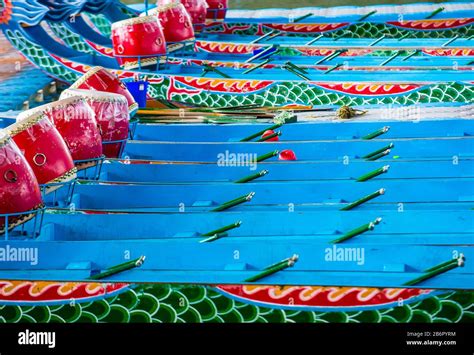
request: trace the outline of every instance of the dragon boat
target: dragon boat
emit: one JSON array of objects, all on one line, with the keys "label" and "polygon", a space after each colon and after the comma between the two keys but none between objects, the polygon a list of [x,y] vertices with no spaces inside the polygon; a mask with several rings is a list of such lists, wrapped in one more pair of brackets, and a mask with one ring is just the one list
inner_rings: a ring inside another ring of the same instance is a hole
[{"label": "dragon boat", "polygon": [[[267,80],[272,73],[265,71],[264,78],[257,74],[250,78],[242,72],[231,70],[223,76],[213,73],[215,77],[201,77],[202,73],[198,68],[176,66],[167,70],[171,74],[150,71],[120,70],[116,61],[111,58],[94,57],[74,50],[62,47],[47,34],[37,23],[22,17],[22,6],[18,4],[18,17],[14,8],[7,25],[3,25],[4,33],[17,47],[29,52],[34,49],[34,55],[24,53],[28,58],[56,77],[69,82],[75,81],[93,65],[100,64],[112,69],[123,78],[130,78],[137,74],[148,76],[150,84],[149,94],[151,98],[174,100],[193,103],[202,106],[235,106],[253,104],[281,105],[284,101],[287,104],[309,104],[320,105],[343,102],[353,104],[388,103],[413,103],[417,101],[423,102],[425,97],[432,97],[441,102],[464,100],[463,96],[472,96],[472,84],[468,77],[462,76],[465,81],[456,81],[457,71],[441,73],[435,72],[405,73],[406,79],[397,75],[391,79],[384,74],[380,79],[372,78],[368,83],[364,70],[357,74],[353,70],[348,74],[336,71],[327,76],[318,71],[314,76],[305,76],[306,80],[296,80],[300,76],[284,71],[277,71],[280,75],[281,80]],[[417,75],[423,75],[424,80],[416,79]],[[429,84],[431,75],[436,83]],[[27,27],[19,24],[29,22]],[[432,90],[440,94],[431,95]]]}]

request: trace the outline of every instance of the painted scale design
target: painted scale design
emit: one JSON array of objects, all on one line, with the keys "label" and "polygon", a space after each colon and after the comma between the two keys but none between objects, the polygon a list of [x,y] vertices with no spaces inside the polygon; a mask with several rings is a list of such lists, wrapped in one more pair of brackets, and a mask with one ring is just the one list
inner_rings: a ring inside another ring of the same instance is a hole
[{"label": "painted scale design", "polygon": [[[357,293],[364,292],[372,296],[364,298],[362,306],[350,308],[345,303],[351,304],[354,300],[346,301],[352,290],[332,288],[334,292],[341,291],[347,295],[330,302],[326,300],[325,305],[332,303],[333,307],[345,307],[345,311],[329,312],[315,306],[301,309],[294,305],[271,305],[272,298],[267,296],[265,305],[257,305],[247,298],[236,298],[229,291],[236,288],[242,293],[241,286],[227,286],[216,289],[212,287],[185,285],[149,285],[145,284],[132,286],[121,284],[113,286],[109,284],[64,284],[44,283],[40,285],[18,282],[14,285],[7,284],[0,282],[0,302],[4,303],[0,308],[0,322],[40,323],[45,322],[153,322],[164,323],[239,322],[292,323],[305,322],[318,323],[339,322],[343,323],[372,322],[376,323],[399,322],[439,323],[444,322],[472,322],[474,318],[474,292],[447,292],[443,294],[431,295],[430,291],[422,290],[412,290],[400,298],[405,290],[394,290],[354,289]],[[376,309],[383,293],[395,292],[397,305]],[[5,303],[9,298],[11,303],[16,296],[23,305]],[[295,302],[308,303],[308,299],[299,298]],[[286,292],[276,287],[266,287],[278,292]],[[426,292],[429,296],[421,299],[416,297]],[[278,300],[275,296],[273,302]]]},{"label": "painted scale design", "polygon": [[68,29],[64,24],[56,22],[48,22],[49,26],[56,37],[61,39],[65,44],[71,48],[80,52],[88,53],[89,54],[93,54],[95,51],[88,45],[82,40],[80,38],[77,34]]},{"label": "painted scale design", "polygon": [[[301,31],[293,33],[289,32],[289,36],[295,35],[302,36],[313,36],[315,32],[324,32],[326,36],[333,38],[343,35],[348,38],[378,38],[384,35],[391,37],[398,37],[407,36],[407,38],[450,38],[458,35],[461,37],[468,37],[474,34],[474,28],[472,19],[447,21],[443,20],[436,20],[414,21],[414,26],[408,26],[401,23],[377,23],[365,22],[349,24],[344,22],[335,28],[323,27],[312,29],[314,32],[308,35]],[[260,35],[268,32],[272,30],[274,26],[256,24],[236,23],[219,23],[205,30],[211,33],[222,33],[246,35]],[[88,16],[100,32],[106,36],[110,36],[110,22],[101,14],[90,14],[89,12]],[[425,29],[432,29],[430,32]]]},{"label": "painted scale design", "polygon": [[[181,77],[174,79],[166,78],[158,75],[149,75],[150,87],[149,95],[156,99],[169,99],[204,106],[221,107],[254,104],[278,106],[284,104],[304,104],[323,105],[336,104],[341,105],[392,104],[409,104],[433,102],[465,102],[471,100],[474,95],[474,85],[470,83],[453,82],[432,84],[424,86],[402,85],[391,86],[388,90],[386,85],[370,85],[360,89],[360,85],[333,87],[316,83],[292,82],[279,82],[263,81],[252,83],[245,80],[238,80],[232,81],[224,88],[221,81],[205,78],[189,79]],[[67,82],[74,82],[80,75],[88,70],[89,66],[79,65],[57,57],[53,58],[41,47],[31,42],[18,31],[5,30],[5,34],[16,48],[27,55],[32,62],[56,77]],[[245,95],[227,94],[233,92],[245,93]],[[123,77],[125,73],[121,71],[117,73]]]},{"label": "painted scale design", "polygon": [[[112,48],[99,45],[89,41],[81,37],[69,29],[62,23],[52,22],[47,23],[58,40],[64,43],[71,48],[78,51],[90,54],[97,52],[106,56],[113,57],[113,52]],[[203,40],[196,42],[196,46],[200,51],[232,54],[233,53],[241,54],[246,53],[252,53],[254,49],[259,47],[250,45],[242,46],[231,44],[222,44],[217,46],[212,42],[207,42]],[[370,49],[350,49],[345,53],[341,55],[341,57],[361,55],[388,57],[398,52],[401,57],[412,54],[412,50],[404,50],[378,49],[372,48]],[[293,56],[327,56],[335,51],[330,49],[286,47],[280,49],[282,55]],[[426,54],[434,56],[458,55],[460,54],[455,52],[463,49],[435,49],[423,52]],[[474,50],[462,54],[469,55],[474,55]]]},{"label": "painted scale design", "polygon": [[[410,26],[395,22],[387,23],[379,23],[365,22],[349,24],[350,23],[341,23],[335,28],[331,28],[325,24],[315,25],[280,25],[278,26],[266,24],[222,23],[207,29],[208,32],[215,33],[235,34],[244,35],[261,35],[269,32],[274,29],[288,31],[287,36],[313,36],[317,33],[323,33],[330,38],[334,38],[342,35],[346,38],[378,38],[383,35],[396,38],[407,36],[406,38],[450,38],[458,35],[461,37],[468,37],[474,34],[473,19],[468,19],[464,20],[455,20],[451,21],[439,20],[411,21],[419,24]],[[313,33],[305,33],[306,30],[311,30]]]}]

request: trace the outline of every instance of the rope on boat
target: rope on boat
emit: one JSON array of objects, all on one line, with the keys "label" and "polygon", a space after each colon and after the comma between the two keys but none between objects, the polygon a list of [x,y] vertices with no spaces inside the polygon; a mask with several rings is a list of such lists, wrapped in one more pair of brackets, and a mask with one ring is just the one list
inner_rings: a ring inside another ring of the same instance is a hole
[{"label": "rope on boat", "polygon": [[369,159],[382,153],[393,148],[394,148],[394,143],[390,143],[390,144],[374,151],[362,157],[364,159],[370,160]]},{"label": "rope on boat", "polygon": [[274,116],[273,121],[276,124],[282,124],[282,125],[286,123],[293,123],[297,122],[297,115],[295,115],[293,110],[286,110],[288,111],[282,110],[284,111],[280,111]]},{"label": "rope on boat", "polygon": [[360,22],[367,19],[369,17],[378,12],[376,11],[378,10],[374,10],[360,17],[357,21],[358,22]]},{"label": "rope on boat", "polygon": [[139,267],[144,263],[146,257],[144,256],[140,256],[139,258],[111,267],[102,272],[96,274],[89,277],[89,279],[96,280],[111,276],[134,268]]},{"label": "rope on boat", "polygon": [[298,261],[299,257],[296,253],[292,257],[288,258],[276,263],[266,267],[264,269],[262,272],[247,279],[243,282],[254,282],[271,275],[290,267],[294,266],[294,264]]},{"label": "rope on boat", "polygon": [[374,229],[376,225],[378,225],[382,220],[382,218],[378,217],[373,221],[363,225],[348,232],[341,237],[330,242],[333,244],[335,244],[343,242],[354,237],[362,234],[368,231],[370,231]]},{"label": "rope on boat", "polygon": [[282,123],[278,123],[255,133],[240,140],[240,142],[247,142],[259,137],[268,130],[273,130],[279,128],[284,124]]},{"label": "rope on boat", "polygon": [[281,136],[282,132],[281,131],[277,131],[277,132],[271,134],[267,136],[261,138],[256,141],[258,142],[264,142],[273,138]]},{"label": "rope on boat", "polygon": [[267,170],[263,170],[255,174],[250,175],[235,181],[234,183],[246,183],[262,177],[268,174],[269,171]]},{"label": "rope on boat", "polygon": [[390,168],[389,164],[384,166],[378,169],[372,171],[368,173],[363,175],[356,179],[357,182],[364,182],[369,180],[382,174],[387,173]]},{"label": "rope on boat", "polygon": [[258,162],[260,162],[271,158],[279,154],[279,152],[278,150],[274,150],[274,151],[267,153],[257,157],[256,160]]},{"label": "rope on boat", "polygon": [[390,126],[385,126],[380,129],[371,133],[368,134],[362,137],[363,140],[370,140],[375,138],[386,133],[390,130]]},{"label": "rope on boat", "polygon": [[347,211],[365,203],[382,195],[385,193],[385,190],[386,189],[382,188],[378,190],[353,202],[345,206],[340,209],[342,211]]},{"label": "rope on boat", "polygon": [[211,210],[211,212],[220,212],[231,208],[241,204],[244,203],[251,201],[253,197],[255,194],[255,192],[250,192],[249,194],[242,196],[232,200],[226,202]]},{"label": "rope on boat", "polygon": [[430,14],[426,17],[424,18],[426,19],[430,19],[432,18],[439,13],[445,10],[445,8],[443,7],[439,7],[439,8],[435,10]]},{"label": "rope on boat", "polygon": [[346,105],[344,105],[339,108],[336,113],[337,118],[342,119],[348,119],[366,114],[369,111],[365,110],[358,110]]},{"label": "rope on boat", "polygon": [[421,276],[404,283],[404,286],[411,286],[415,285],[446,272],[453,269],[457,267],[463,267],[465,263],[465,256],[461,253],[458,258],[453,259],[435,266],[424,271],[424,274]]}]

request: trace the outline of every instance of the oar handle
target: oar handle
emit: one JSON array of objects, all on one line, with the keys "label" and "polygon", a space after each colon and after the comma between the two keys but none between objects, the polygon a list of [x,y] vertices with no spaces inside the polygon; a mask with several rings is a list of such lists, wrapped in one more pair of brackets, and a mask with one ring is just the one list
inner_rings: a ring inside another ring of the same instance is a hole
[{"label": "oar handle", "polygon": [[212,242],[214,241],[228,236],[228,234],[224,232],[225,233],[217,233],[205,239],[200,241],[199,243],[203,243]]},{"label": "oar handle", "polygon": [[420,51],[421,50],[417,49],[415,50],[410,54],[402,59],[402,61],[406,61],[415,55],[417,55]]},{"label": "oar handle", "polygon": [[390,130],[390,126],[385,126],[381,128],[362,137],[363,140],[370,140],[386,133]]},{"label": "oar handle", "polygon": [[368,159],[381,153],[382,153],[387,150],[394,148],[394,144],[392,143],[390,143],[390,144],[374,151],[362,157],[364,159]]},{"label": "oar handle", "polygon": [[290,66],[289,66],[285,64],[285,65],[282,66],[283,69],[285,69],[290,72],[296,75],[306,81],[307,81],[311,80],[303,74],[299,72]]},{"label": "oar handle", "polygon": [[202,64],[202,67],[203,65],[205,71],[212,71],[220,75],[225,78],[231,78],[230,76],[216,68],[207,64]]},{"label": "oar handle", "polygon": [[386,38],[386,34],[383,34],[383,35],[369,44],[368,46],[371,47],[377,44],[382,41],[382,40]]},{"label": "oar handle", "polygon": [[256,160],[258,162],[260,162],[271,158],[279,154],[279,152],[278,150],[274,150],[274,151],[267,153],[257,157]]},{"label": "oar handle", "polygon": [[235,181],[235,183],[246,183],[262,177],[268,174],[268,170],[263,170],[259,172],[245,177]]},{"label": "oar handle", "polygon": [[255,194],[255,192],[251,192],[251,193],[226,202],[215,208],[210,211],[213,212],[219,212],[223,211],[252,200],[252,199]]},{"label": "oar handle", "polygon": [[266,267],[262,272],[247,279],[243,282],[255,282],[266,277],[274,274],[287,268],[294,266],[294,265],[298,259],[298,257],[296,254],[296,260],[290,259],[277,263],[272,266]]},{"label": "oar handle", "polygon": [[321,34],[319,35],[308,42],[303,45],[305,46],[309,46],[313,44],[323,37],[324,37],[324,34]]},{"label": "oar handle", "polygon": [[256,138],[261,136],[264,133],[269,130],[273,130],[279,128],[284,124],[282,123],[278,123],[266,128],[261,130],[244,138],[239,141],[244,142],[250,141]]},{"label": "oar handle", "polygon": [[330,73],[335,70],[344,65],[343,63],[339,63],[330,68],[326,70],[323,74],[327,74]]},{"label": "oar handle", "polygon": [[294,20],[289,22],[291,23],[296,23],[300,22],[309,17],[313,16],[313,13],[308,13],[306,14],[301,16],[294,19],[292,19]]},{"label": "oar handle", "polygon": [[353,202],[345,206],[340,209],[342,211],[347,211],[352,209],[367,202],[380,196],[384,194],[386,189],[382,188],[378,190]]},{"label": "oar handle", "polygon": [[368,231],[370,231],[374,229],[376,225],[377,225],[383,220],[380,217],[373,221],[356,228],[348,232],[341,237],[330,242],[334,244],[335,244],[343,242],[354,237],[362,234]]},{"label": "oar handle", "polygon": [[440,7],[438,8],[428,15],[425,19],[430,19],[432,18],[439,13],[445,10],[445,8],[444,7]]},{"label": "oar handle", "polygon": [[425,271],[425,273],[421,276],[404,283],[405,286],[411,286],[415,285],[449,271],[458,267],[463,267],[465,263],[465,258],[463,254],[460,254],[459,258],[450,260],[435,266]]},{"label": "oar handle", "polygon": [[277,132],[271,134],[267,136],[261,138],[256,141],[258,142],[264,142],[273,138],[281,136],[282,132],[281,131],[277,131]]},{"label": "oar handle", "polygon": [[390,167],[389,165],[386,165],[380,168],[363,175],[356,179],[357,182],[364,182],[374,178],[382,174],[387,173]]},{"label": "oar handle", "polygon": [[380,66],[384,66],[391,62],[392,61],[401,54],[401,50],[399,50],[396,52],[391,56],[380,64]]},{"label": "oar handle", "polygon": [[391,150],[389,149],[386,150],[380,153],[370,157],[365,160],[371,161],[375,161],[381,158],[390,154]]},{"label": "oar handle", "polygon": [[102,272],[96,274],[89,277],[89,279],[96,280],[102,279],[134,268],[139,267],[143,264],[145,260],[145,256],[140,256],[139,258],[126,262],[122,263],[109,268]]},{"label": "oar handle", "polygon": [[252,72],[257,69],[264,66],[270,62],[270,59],[267,59],[262,62],[254,66],[249,68],[243,72],[243,74],[247,74]]},{"label": "oar handle", "polygon": [[378,10],[374,10],[360,17],[357,21],[358,22],[360,22],[367,19],[369,17],[378,12],[376,11]]},{"label": "oar handle", "polygon": [[212,235],[223,233],[233,229],[241,227],[242,221],[238,221],[234,223],[233,223],[215,230],[202,234],[203,237],[214,236]]}]

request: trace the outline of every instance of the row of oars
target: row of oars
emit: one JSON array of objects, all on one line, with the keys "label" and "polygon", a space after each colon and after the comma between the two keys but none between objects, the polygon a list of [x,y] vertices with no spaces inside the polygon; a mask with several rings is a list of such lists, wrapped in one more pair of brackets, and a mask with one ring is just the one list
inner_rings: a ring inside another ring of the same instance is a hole
[{"label": "row of oars", "polygon": [[[465,258],[461,253],[461,256],[455,259],[449,260],[424,271],[422,275],[405,283],[406,286],[413,286],[444,273],[455,268],[464,266]],[[299,257],[297,254],[270,265],[243,281],[248,283],[256,282],[293,266],[298,261]],[[383,218],[379,217],[374,220],[368,222],[345,233],[341,236],[331,241],[334,244],[338,244],[343,243],[366,233],[373,231]],[[241,226],[243,221],[237,221],[233,223],[199,235],[203,238],[199,243],[211,243],[227,237],[231,231]],[[93,275],[90,279],[101,279],[142,265],[145,259],[145,255],[131,261],[111,267],[102,272]],[[209,212],[222,212],[237,206],[251,201],[255,194],[253,191],[246,194],[225,202],[214,208]],[[377,198],[385,193],[385,188],[380,188],[372,193],[362,197],[352,202],[348,203],[339,210],[343,211],[349,211]],[[284,127],[285,122],[279,122],[248,136],[241,139],[240,142],[249,142],[251,141],[262,142],[261,136],[265,131],[279,129]],[[393,142],[362,157],[368,161],[374,161],[389,154],[394,147]],[[361,183],[368,181],[378,176],[389,172],[390,166],[385,165],[359,177],[355,181]],[[384,126],[379,129],[369,133],[361,138],[365,140],[371,140],[381,136],[390,130],[390,126]],[[263,170],[259,172],[234,181],[234,183],[246,183],[262,177],[268,174],[269,170]],[[279,151],[272,151],[257,157],[257,162],[264,161],[278,155]]]},{"label": "row of oars", "polygon": [[[285,32],[280,31],[276,30],[272,30],[250,42],[252,44],[259,43],[263,41],[267,41],[284,34]],[[362,22],[366,20],[377,13],[377,10],[373,10],[362,16],[355,21],[358,22]],[[313,16],[312,12],[307,14],[303,15],[294,19],[289,22],[291,23],[298,23],[312,16]],[[444,7],[440,7],[435,10],[425,17],[425,19],[431,19],[435,16],[446,9]],[[322,34],[317,37],[309,41],[306,46],[313,44],[318,40],[325,36]],[[338,36],[331,38],[336,41],[345,35],[348,32],[344,32]]]},{"label": "row of oars", "polygon": [[[276,124],[289,123],[293,123],[297,121],[296,113],[323,113],[326,115],[334,111],[334,118],[343,119],[355,118],[353,117],[364,115],[367,111],[353,108],[345,105],[338,108],[316,108],[309,106],[275,107],[254,105],[235,106],[223,108],[197,108],[184,106],[180,103],[167,103],[171,108],[154,108],[142,109],[138,111],[139,118],[134,121],[142,123],[239,123],[257,123],[273,122]],[[256,132],[251,138],[247,137],[242,139],[242,141],[248,141],[261,135],[264,132]]]},{"label": "row of oars", "polygon": [[[271,57],[279,53],[278,45],[271,45],[264,50],[246,60],[245,63],[254,63],[255,65],[242,72],[243,75],[251,73],[260,68],[264,67],[272,61]],[[397,58],[403,55],[402,62],[406,62],[413,57],[421,53],[421,49],[413,49],[411,52],[404,49],[399,49],[377,66],[384,67]],[[280,68],[280,69],[288,71],[306,81],[312,80],[308,76],[308,67],[296,65],[290,61],[286,61]],[[212,72],[226,79],[232,78],[230,75],[220,70],[215,66],[206,63],[201,65],[203,68],[201,75],[203,77]],[[330,61],[349,51],[347,48],[336,49],[336,50],[315,62],[314,66],[322,65],[326,62]],[[344,66],[344,63],[337,63],[327,69],[321,74],[328,74]],[[368,47],[371,47],[388,37],[385,34],[368,45]],[[440,46],[445,47],[453,42],[460,37],[457,35]],[[435,67],[431,66],[424,69],[434,69],[439,70],[439,67]],[[253,62],[258,59],[262,59],[263,61],[256,63]],[[470,61],[466,65],[473,65],[474,61]],[[457,68],[453,68],[453,70],[458,70]],[[403,38],[398,39],[402,40]]]}]

